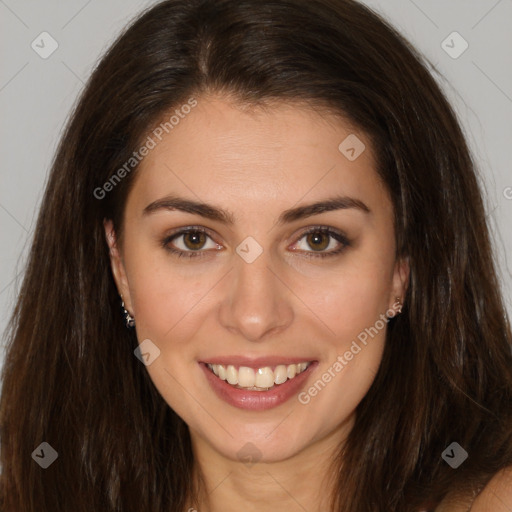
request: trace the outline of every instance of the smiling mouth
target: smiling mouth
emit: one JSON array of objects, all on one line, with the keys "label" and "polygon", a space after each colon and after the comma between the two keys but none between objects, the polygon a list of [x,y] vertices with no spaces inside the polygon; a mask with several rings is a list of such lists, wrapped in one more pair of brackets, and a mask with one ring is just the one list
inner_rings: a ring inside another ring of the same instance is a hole
[{"label": "smiling mouth", "polygon": [[225,381],[233,387],[237,389],[241,389],[253,391],[267,391],[288,381],[293,379],[307,369],[313,361],[308,361],[295,364],[283,365],[278,365],[274,367],[268,366],[254,369],[246,366],[224,365],[207,363],[207,367],[220,379]]}]

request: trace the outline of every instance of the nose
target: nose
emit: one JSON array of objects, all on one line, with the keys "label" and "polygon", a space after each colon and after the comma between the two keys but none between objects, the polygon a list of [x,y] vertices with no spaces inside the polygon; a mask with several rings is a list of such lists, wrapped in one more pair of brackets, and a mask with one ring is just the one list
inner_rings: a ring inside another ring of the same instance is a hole
[{"label": "nose", "polygon": [[226,294],[221,303],[219,311],[219,321],[223,327],[238,336],[253,342],[262,341],[285,330],[293,322],[294,312],[292,307],[293,293],[286,284],[284,277],[271,267],[271,262],[265,250],[254,262],[248,263],[241,258],[235,258],[234,267],[227,276]]}]

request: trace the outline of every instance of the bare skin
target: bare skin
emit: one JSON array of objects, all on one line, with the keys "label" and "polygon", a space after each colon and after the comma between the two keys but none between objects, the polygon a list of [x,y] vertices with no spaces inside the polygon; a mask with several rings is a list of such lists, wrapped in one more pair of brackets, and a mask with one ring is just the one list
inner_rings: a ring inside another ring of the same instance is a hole
[{"label": "bare skin", "polygon": [[[118,241],[111,222],[104,223],[115,279],[128,311],[135,317],[139,342],[148,339],[158,347],[161,353],[147,369],[158,391],[189,426],[197,469],[207,487],[194,507],[201,512],[286,510],[316,512],[327,509],[328,469],[333,455],[352,428],[356,407],[369,390],[381,361],[386,327],[381,328],[324,388],[303,404],[295,397],[278,406],[264,411],[243,410],[226,403],[213,392],[198,362],[214,357],[231,355],[296,357],[319,362],[303,388],[307,391],[349,349],[362,331],[372,326],[405,295],[408,277],[407,261],[396,260],[392,203],[376,172],[370,141],[348,124],[305,107],[280,104],[266,110],[247,110],[222,97],[198,97],[198,106],[157,144],[142,162],[125,208],[123,237]],[[191,213],[160,207],[155,203],[171,195],[206,203],[232,213],[232,225]],[[278,224],[283,211],[336,197],[350,198],[367,209],[350,203],[345,207]],[[354,132],[367,148],[352,162],[338,148],[341,142]],[[235,250],[248,237],[252,237],[264,251],[249,264]],[[343,234],[349,245],[329,235],[308,236],[304,231],[321,225]],[[251,466],[240,460],[239,451],[249,442],[257,448],[257,463]],[[178,230],[193,226],[208,229],[204,239],[183,235],[170,239]],[[178,257],[167,248],[203,254],[199,257]],[[322,258],[314,254],[331,253],[343,247],[338,254]]]},{"label": "bare skin", "polygon": [[436,509],[436,512],[509,512],[512,510],[512,467],[508,467],[498,472],[479,493],[475,496],[470,495],[463,498],[457,496],[453,493],[449,494]]}]

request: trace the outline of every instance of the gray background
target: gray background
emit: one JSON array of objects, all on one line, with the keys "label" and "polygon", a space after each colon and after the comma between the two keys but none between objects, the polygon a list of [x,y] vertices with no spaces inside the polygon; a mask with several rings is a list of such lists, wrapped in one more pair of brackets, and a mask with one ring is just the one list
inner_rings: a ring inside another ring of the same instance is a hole
[{"label": "gray background", "polygon": [[[154,3],[137,0],[75,0],[66,2],[31,0],[0,0],[0,146],[1,150],[0,193],[0,336],[4,331],[19,285],[46,178],[64,122],[95,63],[118,33],[137,12]],[[512,0],[364,0],[367,4],[385,16],[437,67],[444,77],[440,82],[456,109],[481,171],[489,220],[493,232],[508,311],[512,313],[512,275],[509,255],[512,251],[512,231],[509,226],[512,215],[512,33]],[[33,41],[48,50],[50,42],[41,43],[41,32],[47,32],[58,42],[58,48],[45,60],[30,47]],[[459,58],[452,58],[442,47],[443,40],[449,51],[458,53],[463,47],[462,39],[449,37],[456,30],[470,46]],[[0,357],[0,367],[4,358],[2,342]]]}]

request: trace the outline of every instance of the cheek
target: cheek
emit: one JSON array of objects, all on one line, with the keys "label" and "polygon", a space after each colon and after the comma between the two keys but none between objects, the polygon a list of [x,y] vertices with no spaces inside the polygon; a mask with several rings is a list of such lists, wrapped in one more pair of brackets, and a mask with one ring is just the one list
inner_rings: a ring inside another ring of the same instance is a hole
[{"label": "cheek", "polygon": [[203,309],[205,303],[209,300],[205,293],[214,286],[205,278],[188,279],[175,272],[170,273],[158,272],[156,268],[154,273],[145,271],[137,273],[137,278],[133,280],[134,298],[133,302],[138,334],[142,336],[153,338],[162,342],[166,342],[172,337],[173,343],[179,342],[181,338],[185,341],[190,336],[189,329],[194,329],[194,320],[198,311]]},{"label": "cheek", "polygon": [[182,273],[176,270],[177,266],[173,262],[170,255],[158,248],[145,247],[144,244],[131,244],[131,248],[127,246],[125,262],[126,269],[129,281],[133,308],[139,337],[154,339],[156,343],[165,341],[167,337],[172,334],[175,339],[175,326],[179,323],[181,328],[188,315],[200,301],[204,293],[203,289],[208,285],[208,278],[200,274]]},{"label": "cheek", "polygon": [[381,361],[383,348],[383,335],[385,331],[381,332],[366,345],[357,341],[344,347],[344,351],[338,351],[320,371],[309,387],[305,389],[299,396],[299,401],[307,412],[309,418],[313,417],[324,418],[322,422],[322,431],[328,432],[336,428],[352,417],[354,412],[361,401],[365,396],[373,383]]},{"label": "cheek", "polygon": [[389,307],[389,300],[392,284],[392,278],[389,265],[375,259],[360,257],[354,264],[346,266],[343,271],[330,276],[322,286],[311,288],[315,291],[310,294],[311,303],[315,305],[312,309],[319,312],[319,316],[329,328],[336,341],[337,348],[341,350],[361,333],[375,324],[381,319],[381,315],[385,314]]},{"label": "cheek", "polygon": [[347,420],[367,393],[374,380],[382,360],[388,322],[386,316],[389,288],[385,279],[371,279],[360,276],[347,277],[325,297],[321,317],[335,335],[323,338],[323,346],[326,356],[310,387],[304,390],[298,401],[305,406],[309,416],[326,418],[322,426],[322,432],[328,432]]},{"label": "cheek", "polygon": [[[177,262],[162,250],[146,247],[142,244],[131,244],[125,262],[130,284],[132,303],[139,335],[164,342],[172,335],[173,343],[189,340],[198,327],[199,320],[212,306],[222,301],[222,293],[232,276],[224,275],[227,270],[207,261],[204,265],[195,263]],[[293,285],[293,291],[301,300],[307,308],[298,307],[297,311],[303,311],[303,320],[310,316],[309,322],[324,324],[326,337],[336,339],[340,350],[363,330],[373,325],[388,308],[390,284],[390,262],[384,261],[382,247],[380,251],[373,250],[370,245],[350,255],[335,269],[331,268],[328,272],[322,267],[311,268],[306,272],[298,271],[293,278],[293,270],[285,279]]]}]

